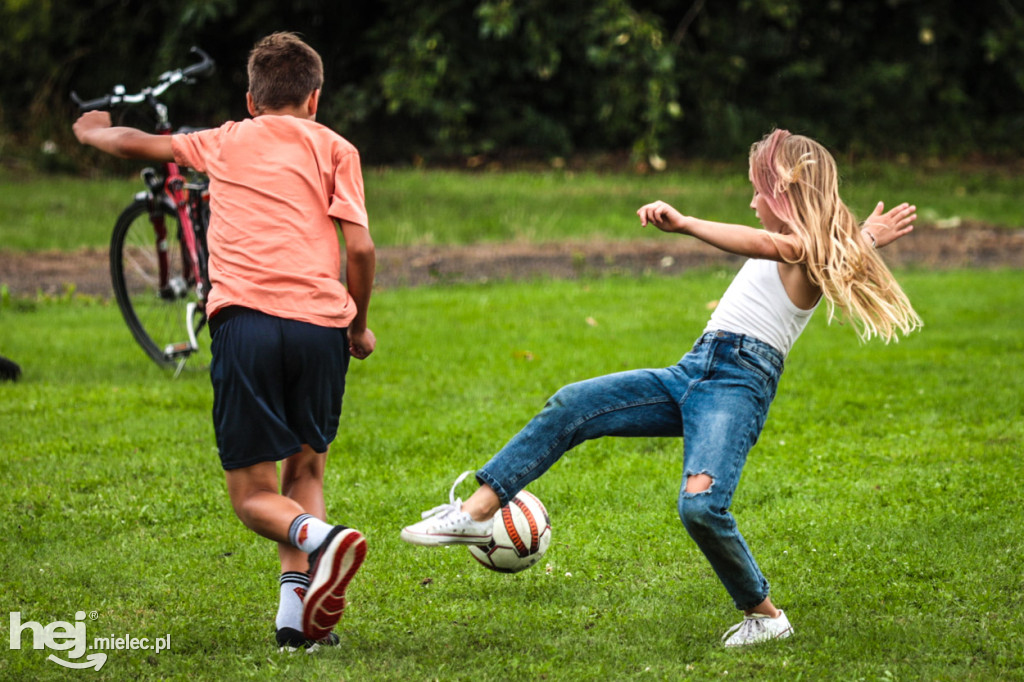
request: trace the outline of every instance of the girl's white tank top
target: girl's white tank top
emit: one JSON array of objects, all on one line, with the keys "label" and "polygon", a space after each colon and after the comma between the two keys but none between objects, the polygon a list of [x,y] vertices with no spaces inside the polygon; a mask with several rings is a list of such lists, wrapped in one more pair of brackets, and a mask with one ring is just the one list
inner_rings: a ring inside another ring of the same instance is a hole
[{"label": "girl's white tank top", "polygon": [[812,316],[821,299],[810,309],[801,309],[793,303],[786,292],[778,270],[778,262],[751,258],[744,264],[727,289],[714,311],[704,331],[724,331],[752,336],[772,346],[786,356]]}]

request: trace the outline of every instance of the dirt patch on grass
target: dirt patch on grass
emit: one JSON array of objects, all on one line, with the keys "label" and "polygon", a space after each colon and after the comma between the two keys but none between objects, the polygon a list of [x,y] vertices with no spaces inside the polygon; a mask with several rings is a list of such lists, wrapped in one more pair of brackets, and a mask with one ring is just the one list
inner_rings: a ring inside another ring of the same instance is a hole
[{"label": "dirt patch on grass", "polygon": [[[637,275],[655,273],[673,275],[698,267],[738,264],[741,260],[691,238],[665,235],[642,241],[581,241],[534,244],[505,243],[462,246],[430,246],[384,247],[378,249],[377,288],[384,288],[542,278],[575,278],[613,274]],[[885,248],[883,254],[890,267],[918,267],[930,269],[974,268],[1024,268],[1024,229],[997,228],[969,223],[949,230],[920,225],[911,235]],[[104,248],[72,252],[46,252],[28,253],[0,251],[0,283],[7,286],[12,295],[60,294],[72,287],[81,294],[111,296],[108,253]]]}]

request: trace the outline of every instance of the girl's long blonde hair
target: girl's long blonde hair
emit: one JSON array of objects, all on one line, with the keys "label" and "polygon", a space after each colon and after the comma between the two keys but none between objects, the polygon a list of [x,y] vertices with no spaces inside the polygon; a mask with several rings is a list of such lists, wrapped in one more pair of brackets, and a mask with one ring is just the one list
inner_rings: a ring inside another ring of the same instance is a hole
[{"label": "girl's long blonde hair", "polygon": [[853,322],[861,339],[865,341],[877,335],[887,343],[920,327],[922,322],[903,291],[874,248],[861,234],[860,225],[838,194],[838,175],[835,160],[826,149],[814,140],[782,130],[775,130],[752,146],[750,153],[750,181],[777,216],[789,226],[802,245],[803,255],[797,261],[805,267],[810,281],[821,289],[828,303],[829,323],[835,318],[837,307]]}]

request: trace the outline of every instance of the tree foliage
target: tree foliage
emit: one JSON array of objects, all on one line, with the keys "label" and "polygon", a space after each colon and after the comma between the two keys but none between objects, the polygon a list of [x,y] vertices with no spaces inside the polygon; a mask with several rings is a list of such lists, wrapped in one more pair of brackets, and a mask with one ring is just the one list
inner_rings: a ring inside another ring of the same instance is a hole
[{"label": "tree foliage", "polygon": [[354,140],[370,162],[404,162],[416,157],[437,158],[511,154],[551,157],[583,152],[629,150],[638,162],[671,155],[734,156],[775,125],[807,133],[842,151],[873,154],[908,153],[913,155],[1012,154],[1024,144],[1024,11],[1018,0],[735,0],[673,2],[669,0],[381,0],[371,3],[350,1],[184,0],[174,4],[129,0],[98,0],[90,5],[61,0],[0,0],[0,152],[7,156],[54,139],[70,153],[71,89],[88,98],[105,93],[117,82],[138,90],[166,69],[188,64],[188,47],[198,44],[218,61],[218,71],[204,82],[166,94],[177,123],[202,126],[244,116],[245,60],[253,41],[274,30],[297,30],[323,55],[327,72],[320,119]]}]

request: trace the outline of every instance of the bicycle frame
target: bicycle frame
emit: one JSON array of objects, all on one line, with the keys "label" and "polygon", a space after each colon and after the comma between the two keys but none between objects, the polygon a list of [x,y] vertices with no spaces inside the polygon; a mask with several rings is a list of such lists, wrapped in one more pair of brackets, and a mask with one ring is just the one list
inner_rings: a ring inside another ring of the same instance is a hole
[{"label": "bicycle frame", "polygon": [[[157,239],[158,258],[160,263],[160,281],[161,295],[176,296],[181,295],[181,291],[174,291],[171,276],[171,264],[167,262],[167,232],[163,215],[158,209],[158,196],[167,196],[175,207],[181,227],[185,249],[182,254],[183,261],[182,265],[185,283],[196,288],[199,299],[205,301],[205,278],[197,245],[195,218],[201,220],[202,201],[209,199],[204,187],[187,184],[177,164],[173,161],[162,163],[162,178],[149,168],[143,171],[143,178],[149,190],[150,216]],[[158,114],[157,132],[166,136],[171,134],[166,107],[153,99],[151,103]],[[201,196],[192,196],[198,191]]]},{"label": "bicycle frame", "polygon": [[[154,232],[159,271],[159,287],[161,299],[174,300],[185,295],[189,289],[194,289],[200,302],[190,302],[186,309],[185,328],[189,341],[166,345],[163,356],[179,363],[176,375],[180,372],[187,357],[198,350],[197,332],[205,325],[205,303],[206,289],[205,270],[198,246],[198,224],[203,222],[204,203],[208,200],[208,192],[204,185],[187,183],[175,163],[163,164],[163,179],[149,169],[147,181],[150,190],[144,194],[149,206],[149,216]],[[178,217],[183,248],[180,263],[170,263],[168,241],[174,238],[168,231],[164,215],[160,208],[161,196],[167,196],[174,206]]]}]

